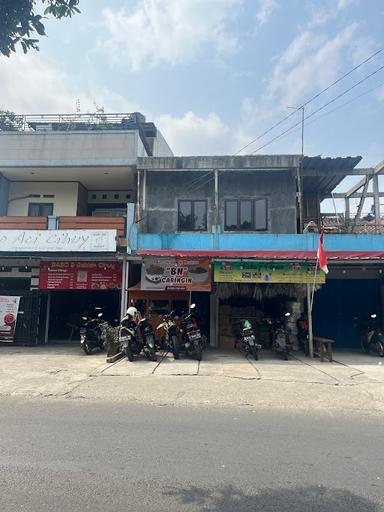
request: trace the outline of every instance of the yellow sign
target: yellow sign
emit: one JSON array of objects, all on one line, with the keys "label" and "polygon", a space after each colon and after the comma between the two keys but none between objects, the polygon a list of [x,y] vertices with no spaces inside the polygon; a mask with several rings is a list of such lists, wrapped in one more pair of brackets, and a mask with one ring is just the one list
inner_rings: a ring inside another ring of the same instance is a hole
[{"label": "yellow sign", "polygon": [[275,283],[285,283],[300,284],[313,283],[320,284],[325,283],[325,274],[319,269],[315,273],[315,266],[307,262],[269,261],[240,260],[230,261],[219,260],[214,262],[214,282]]}]

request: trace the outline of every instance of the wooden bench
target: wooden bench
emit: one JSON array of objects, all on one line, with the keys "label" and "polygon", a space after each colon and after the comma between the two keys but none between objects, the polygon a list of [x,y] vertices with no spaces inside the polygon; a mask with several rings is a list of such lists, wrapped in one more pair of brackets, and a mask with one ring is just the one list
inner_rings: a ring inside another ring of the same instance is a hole
[{"label": "wooden bench", "polygon": [[321,362],[323,362],[326,356],[331,363],[333,359],[332,346],[335,340],[330,339],[321,337],[313,337],[314,347],[314,354],[318,355],[320,358]]}]

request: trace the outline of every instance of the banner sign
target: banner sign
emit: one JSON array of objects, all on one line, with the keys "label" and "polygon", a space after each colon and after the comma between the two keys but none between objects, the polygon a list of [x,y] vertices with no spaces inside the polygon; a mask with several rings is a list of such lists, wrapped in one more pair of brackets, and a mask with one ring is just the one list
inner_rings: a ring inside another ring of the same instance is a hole
[{"label": "banner sign", "polygon": [[211,271],[209,258],[172,258],[150,257],[144,257],[141,275],[141,290],[176,290],[199,291],[211,291]]},{"label": "banner sign", "polygon": [[20,300],[20,296],[0,296],[0,341],[5,342],[13,342],[15,333],[18,312]]},{"label": "banner sign", "polygon": [[109,290],[116,289],[121,287],[122,273],[122,265],[118,262],[80,261],[41,261],[40,266],[39,289],[56,290]]},{"label": "banner sign", "polygon": [[0,230],[0,252],[115,252],[117,231],[113,229],[107,230],[71,230]]},{"label": "banner sign", "polygon": [[270,262],[266,261],[242,260],[237,260],[233,261],[214,261],[214,282],[259,283],[283,283],[300,284],[313,283],[320,284],[325,283],[325,274],[319,269],[315,277],[315,266],[307,262],[299,262],[277,261]]}]

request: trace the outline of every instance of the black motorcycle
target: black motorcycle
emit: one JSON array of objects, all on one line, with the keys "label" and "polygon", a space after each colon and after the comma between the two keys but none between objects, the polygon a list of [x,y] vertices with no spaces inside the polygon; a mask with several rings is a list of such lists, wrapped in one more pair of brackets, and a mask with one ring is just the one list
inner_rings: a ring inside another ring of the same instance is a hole
[{"label": "black motorcycle", "polygon": [[95,348],[102,350],[104,350],[104,341],[102,335],[102,331],[101,326],[104,321],[102,319],[103,313],[99,313],[96,318],[90,318],[85,316],[81,317],[84,322],[80,329],[80,344],[82,348],[86,355],[90,355]]},{"label": "black motorcycle", "polygon": [[142,350],[144,354],[149,360],[153,361],[157,361],[156,354],[156,345],[155,338],[152,326],[149,321],[145,317],[139,321],[140,332],[143,344],[142,346]]},{"label": "black motorcycle", "polygon": [[362,349],[368,354],[384,357],[384,335],[382,330],[378,327],[377,322],[377,315],[373,313],[370,317],[370,321],[364,326],[362,326],[361,331],[361,341]]},{"label": "black motorcycle", "polygon": [[250,321],[245,319],[240,321],[240,331],[236,339],[235,346],[236,349],[239,341],[240,343],[240,350],[252,356],[256,360],[258,360],[258,353],[262,346],[256,342],[255,334]]},{"label": "black motorcycle", "polygon": [[[180,332],[182,336],[182,341],[180,349],[184,351],[187,355],[195,357],[198,361],[202,361],[202,355],[204,344],[203,338],[199,329],[196,317],[195,317],[192,312],[182,315],[181,320]],[[195,303],[189,307],[193,310],[195,307]]]},{"label": "black motorcycle", "polygon": [[276,354],[281,355],[284,360],[288,360],[290,353],[292,349],[292,344],[290,338],[290,332],[286,325],[286,319],[290,316],[290,312],[284,315],[284,319],[275,320],[270,322],[272,326],[272,349]]}]

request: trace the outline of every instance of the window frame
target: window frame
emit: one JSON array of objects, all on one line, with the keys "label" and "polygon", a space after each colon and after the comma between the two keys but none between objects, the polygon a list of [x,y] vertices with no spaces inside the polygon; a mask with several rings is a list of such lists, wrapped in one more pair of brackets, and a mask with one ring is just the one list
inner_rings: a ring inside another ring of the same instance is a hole
[{"label": "window frame", "polygon": [[[268,231],[268,199],[264,197],[254,198],[244,198],[239,199],[233,198],[229,198],[225,199],[224,204],[224,232],[255,232]],[[251,228],[247,229],[242,229],[240,224],[241,216],[241,202],[243,201],[247,202],[251,201],[251,211],[252,221]],[[255,216],[256,204],[257,201],[264,201],[265,205],[265,227],[261,228],[256,228],[256,220]],[[236,228],[227,228],[227,203],[231,203],[236,202],[237,222]]]},{"label": "window frame", "polygon": [[[178,199],[177,214],[177,228],[178,232],[206,232],[208,229],[208,199]],[[180,203],[191,203],[191,216],[194,216],[195,202],[204,203],[205,209],[205,225],[204,229],[181,229],[180,224]]]},{"label": "window frame", "polygon": [[[28,205],[28,217],[46,217],[53,216],[54,208],[54,203],[46,202],[29,202]],[[50,206],[51,208],[51,213],[47,215],[42,215],[40,212],[40,208],[44,206],[45,207]],[[39,215],[32,215],[31,212],[31,207],[36,207],[34,206],[38,206],[39,211]]]}]

